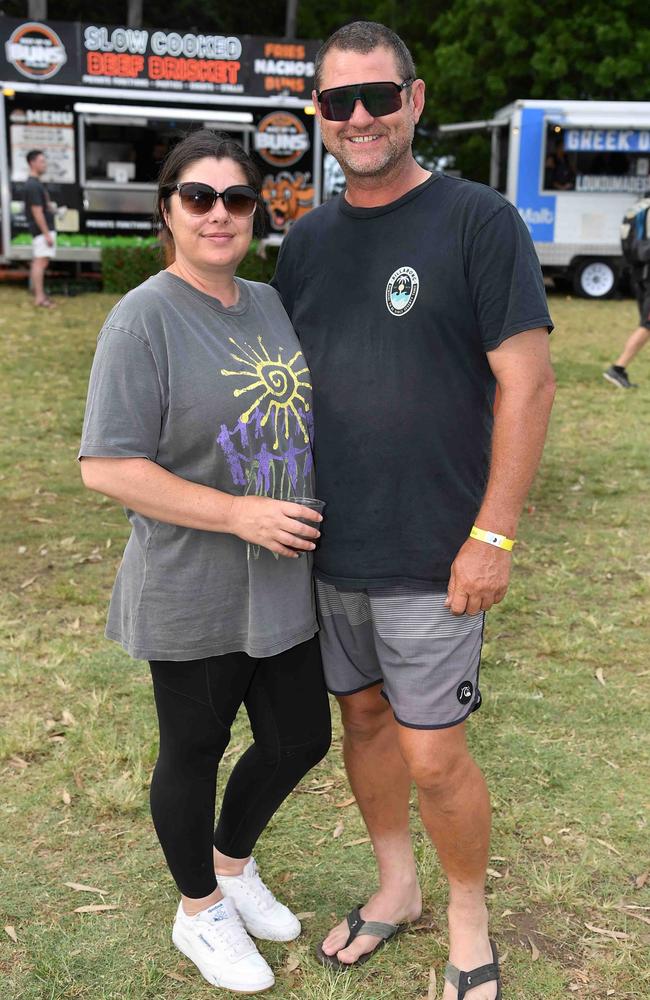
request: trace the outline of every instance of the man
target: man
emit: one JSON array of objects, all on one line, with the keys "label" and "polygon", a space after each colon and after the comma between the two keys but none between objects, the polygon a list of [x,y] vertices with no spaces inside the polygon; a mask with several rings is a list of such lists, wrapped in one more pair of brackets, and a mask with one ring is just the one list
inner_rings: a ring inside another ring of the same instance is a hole
[{"label": "man", "polygon": [[[296,223],[282,247],[274,280],[297,331],[313,375],[317,493],[327,503],[324,529],[315,560],[326,681],[340,703],[344,727],[344,754],[350,782],[372,839],[379,872],[379,891],[328,934],[319,952],[322,962],[339,967],[362,962],[403,924],[419,918],[422,904],[408,826],[409,790],[416,783],[421,815],[449,881],[450,964],[443,1000],[455,1000],[468,982],[460,976],[478,969],[467,1000],[492,1000],[499,995],[497,960],[489,941],[484,886],[488,856],[490,805],[485,781],[466,746],[464,720],[481,703],[477,682],[484,612],[506,594],[512,545],[523,502],[539,461],[554,390],[548,354],[548,316],[539,266],[527,231],[516,210],[490,188],[426,171],[412,157],[411,142],[424,105],[424,85],[402,40],[383,25],[358,22],[339,29],[323,46],[316,60],[314,101],[326,148],[339,160],[346,177],[347,189]],[[500,404],[491,435],[495,380],[500,390]]]},{"label": "man", "polygon": [[565,191],[573,190],[575,186],[575,173],[569,161],[561,141],[556,144],[550,176],[550,187],[556,190]]},{"label": "man", "polygon": [[639,324],[629,336],[619,357],[602,375],[605,379],[619,388],[628,389],[637,387],[629,379],[627,366],[642,349],[650,338],[650,191],[646,191],[643,197],[626,214],[622,228],[622,244],[623,254],[629,267],[632,285],[637,301],[639,312]]},{"label": "man", "polygon": [[25,184],[25,201],[27,218],[32,238],[32,259],[30,269],[30,284],[36,307],[52,308],[54,304],[46,295],[44,289],[44,276],[50,259],[54,258],[56,246],[56,233],[54,227],[54,212],[46,187],[40,178],[47,172],[47,160],[42,150],[35,149],[28,152],[27,157],[30,172]]}]

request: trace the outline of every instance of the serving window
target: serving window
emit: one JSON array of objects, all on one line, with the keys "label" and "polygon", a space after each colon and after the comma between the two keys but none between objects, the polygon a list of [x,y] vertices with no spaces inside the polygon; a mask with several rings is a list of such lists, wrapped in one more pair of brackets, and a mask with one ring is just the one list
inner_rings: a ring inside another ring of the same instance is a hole
[{"label": "serving window", "polygon": [[643,194],[650,186],[650,130],[579,127],[572,128],[549,122],[547,126],[541,184],[542,189],[549,192],[572,191],[587,193],[618,193]]},{"label": "serving window", "polygon": [[[170,150],[189,131],[204,127],[229,133],[248,150],[253,126],[248,121],[214,120],[213,113],[199,110],[192,113],[185,109],[149,117],[145,117],[147,109],[137,108],[138,114],[118,114],[111,108],[111,114],[85,113],[80,115],[80,171],[82,183],[91,187],[108,186],[151,189],[155,187],[162,163]],[[252,119],[251,113],[240,113],[238,119]]]},{"label": "serving window", "polygon": [[178,131],[167,128],[160,121],[150,122],[132,122],[87,119],[85,123],[85,181],[144,184],[154,186],[162,163],[173,143],[180,137]]}]

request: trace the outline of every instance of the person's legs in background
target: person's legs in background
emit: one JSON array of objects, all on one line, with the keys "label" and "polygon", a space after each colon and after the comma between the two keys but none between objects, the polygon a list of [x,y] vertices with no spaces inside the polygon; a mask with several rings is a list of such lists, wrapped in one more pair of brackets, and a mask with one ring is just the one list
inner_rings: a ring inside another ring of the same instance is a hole
[{"label": "person's legs in background", "polygon": [[633,282],[639,308],[640,317],[639,326],[630,334],[621,353],[614,363],[602,374],[605,379],[618,387],[626,389],[637,387],[630,380],[626,368],[642,349],[650,339],[650,281],[643,279],[636,278]]},{"label": "person's legs in background", "polygon": [[45,306],[49,301],[45,294],[44,287],[44,276],[49,263],[49,257],[33,257],[30,266],[30,288],[37,306]]}]

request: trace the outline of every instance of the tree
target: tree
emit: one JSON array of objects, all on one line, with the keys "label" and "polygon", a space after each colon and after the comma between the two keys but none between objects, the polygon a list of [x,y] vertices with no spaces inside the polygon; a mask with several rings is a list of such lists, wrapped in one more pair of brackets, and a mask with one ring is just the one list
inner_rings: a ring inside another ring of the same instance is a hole
[{"label": "tree", "polygon": [[[162,28],[220,34],[224,33],[283,36],[285,23],[286,0],[267,0],[261,5],[258,0],[225,0],[216,4],[207,0],[177,0],[172,6],[159,0],[143,0],[143,10],[142,23],[144,28]],[[77,21],[102,24],[127,24],[128,0],[109,9],[105,4],[98,1],[83,3],[78,0],[48,0],[48,20]],[[27,0],[0,0],[2,12],[7,16],[20,18],[27,16]]]},{"label": "tree", "polygon": [[[632,0],[576,0],[572,4],[559,0],[546,0],[543,4],[534,0],[455,0],[430,27],[424,39],[415,43],[421,73],[427,82],[428,96],[425,127],[444,122],[489,118],[499,108],[519,98],[629,100],[648,99],[648,52],[650,48],[650,12]],[[438,150],[455,147],[463,173],[483,180],[487,178],[488,139],[474,135],[468,139],[437,141]]]}]

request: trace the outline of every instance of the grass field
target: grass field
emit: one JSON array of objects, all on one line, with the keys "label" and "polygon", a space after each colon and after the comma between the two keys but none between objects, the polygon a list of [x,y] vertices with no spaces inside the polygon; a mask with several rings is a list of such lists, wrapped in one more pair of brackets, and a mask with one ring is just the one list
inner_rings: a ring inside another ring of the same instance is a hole
[{"label": "grass field", "polygon": [[[489,884],[493,931],[503,955],[504,998],[514,1000],[649,996],[650,862],[648,855],[648,731],[650,527],[650,348],[632,368],[641,388],[625,392],[606,384],[600,375],[636,322],[632,301],[592,303],[556,296],[550,301],[557,327],[553,350],[559,387],[547,452],[522,521],[513,586],[504,604],[489,615],[482,667],[483,708],[470,724],[471,744],[493,790],[494,828]],[[0,288],[0,333],[3,361],[0,485],[3,530],[0,539],[2,656],[0,841],[3,851],[0,998],[9,1000],[208,1000],[214,992],[170,944],[170,927],[177,898],[148,817],[147,787],[157,751],[148,668],[101,638],[110,587],[127,533],[124,515],[114,504],[82,490],[75,461],[87,378],[97,332],[113,298],[97,294],[62,300],[54,313],[33,309],[24,290]],[[357,809],[350,802],[337,737],[332,751],[278,813],[255,852],[268,881],[303,916],[304,934],[291,946],[260,946],[277,973],[276,1000],[426,1000],[433,966],[440,994],[445,951],[444,884],[413,807],[413,829],[426,906],[421,922],[362,969],[338,976],[326,974],[312,958],[313,946],[335,917],[366,897],[373,887],[373,859]],[[240,719],[228,755],[231,762],[247,739],[246,723]]]}]

